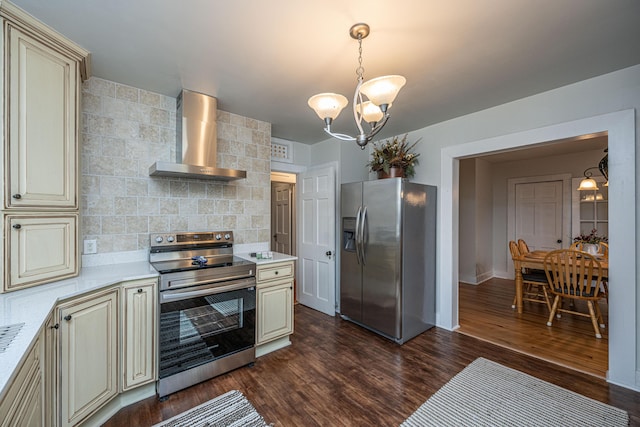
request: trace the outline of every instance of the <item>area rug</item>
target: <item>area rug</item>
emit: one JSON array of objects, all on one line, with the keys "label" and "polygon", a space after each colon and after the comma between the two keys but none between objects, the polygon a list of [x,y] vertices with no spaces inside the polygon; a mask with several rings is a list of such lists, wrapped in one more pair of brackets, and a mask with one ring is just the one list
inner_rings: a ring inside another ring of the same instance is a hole
[{"label": "area rug", "polygon": [[180,414],[160,423],[154,425],[153,427],[252,427],[258,427],[268,426],[260,414],[258,414],[253,406],[240,391],[233,390]]},{"label": "area rug", "polygon": [[594,400],[483,358],[478,358],[459,373],[433,395],[403,423],[401,427],[444,426],[554,426],[629,426],[629,417],[625,411]]}]

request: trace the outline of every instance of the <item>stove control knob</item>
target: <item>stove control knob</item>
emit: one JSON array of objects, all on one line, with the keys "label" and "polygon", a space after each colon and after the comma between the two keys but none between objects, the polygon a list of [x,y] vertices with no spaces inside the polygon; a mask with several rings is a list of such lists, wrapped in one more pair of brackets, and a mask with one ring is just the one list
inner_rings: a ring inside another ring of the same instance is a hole
[{"label": "stove control knob", "polygon": [[224,235],[224,238],[227,240],[229,240],[231,237],[232,236],[228,233]]},{"label": "stove control knob", "polygon": [[167,242],[171,243],[174,242],[175,238],[174,240],[174,236],[168,236],[167,238]]},{"label": "stove control knob", "polygon": [[158,243],[162,243],[163,239],[163,237],[161,236],[157,236],[159,237],[156,237],[155,241]]},{"label": "stove control knob", "polygon": [[220,234],[216,234],[215,237],[216,240],[220,240],[222,237],[222,235]]}]

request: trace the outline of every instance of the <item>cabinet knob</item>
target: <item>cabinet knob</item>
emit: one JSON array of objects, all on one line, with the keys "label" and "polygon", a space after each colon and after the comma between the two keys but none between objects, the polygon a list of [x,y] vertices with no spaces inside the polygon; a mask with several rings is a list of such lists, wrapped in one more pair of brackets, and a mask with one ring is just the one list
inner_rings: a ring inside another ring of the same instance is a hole
[{"label": "cabinet knob", "polygon": [[21,197],[21,194],[17,193],[11,196],[13,197],[13,198],[17,200],[21,199],[22,195]]},{"label": "cabinet knob", "polygon": [[73,318],[72,317],[71,315],[68,315],[64,317],[64,320],[69,321]]},{"label": "cabinet knob", "polygon": [[274,274],[277,275],[278,275],[279,272],[276,270]]},{"label": "cabinet knob", "polygon": [[137,291],[138,293],[142,293],[143,291],[142,287],[141,289],[140,287]]},{"label": "cabinet knob", "polygon": [[52,329],[57,329],[59,328],[59,324],[57,323],[54,325],[49,327]]},{"label": "cabinet knob", "polygon": [[17,230],[21,229],[21,224],[14,224],[12,227]]}]

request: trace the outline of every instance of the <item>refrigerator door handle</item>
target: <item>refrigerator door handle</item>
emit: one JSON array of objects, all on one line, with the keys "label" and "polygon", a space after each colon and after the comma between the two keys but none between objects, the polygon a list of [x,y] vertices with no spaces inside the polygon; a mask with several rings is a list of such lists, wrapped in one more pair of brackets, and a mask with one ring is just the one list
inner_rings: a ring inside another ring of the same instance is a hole
[{"label": "refrigerator door handle", "polygon": [[360,236],[359,232],[361,220],[362,206],[359,206],[358,209],[356,217],[355,236],[355,247],[357,260],[358,264],[362,264],[361,260],[360,247]]},{"label": "refrigerator door handle", "polygon": [[364,236],[365,227],[367,220],[367,207],[365,206],[362,212],[361,218],[360,229],[360,244],[361,246],[360,251],[361,255],[362,265],[366,265],[366,256]]}]

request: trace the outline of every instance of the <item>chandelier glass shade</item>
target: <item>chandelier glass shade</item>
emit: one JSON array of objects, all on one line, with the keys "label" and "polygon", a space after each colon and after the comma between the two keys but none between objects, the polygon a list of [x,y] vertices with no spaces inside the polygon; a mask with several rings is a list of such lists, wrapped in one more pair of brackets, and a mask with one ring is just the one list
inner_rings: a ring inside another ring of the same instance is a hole
[{"label": "chandelier glass shade", "polygon": [[[593,173],[589,171],[597,168],[604,177],[607,182],[603,185],[608,187],[608,154],[606,154],[600,161],[597,167],[591,167],[586,169],[583,173],[584,177],[580,183],[577,189],[579,191],[590,191],[599,190],[597,183],[592,177]],[[607,153],[609,149],[605,149],[605,153]]]},{"label": "chandelier glass shade", "polygon": [[[325,125],[324,131],[331,136],[341,140],[354,141],[363,149],[372,138],[383,128],[390,116],[388,112],[399,91],[405,85],[406,80],[403,76],[393,75],[378,77],[364,82],[364,69],[362,65],[362,40],[368,36],[370,30],[368,24],[360,23],[352,26],[350,30],[351,37],[358,40],[359,46],[359,65],[356,69],[357,79],[357,84],[353,98],[353,115],[359,133],[355,136],[332,132],[331,127],[332,123],[349,102],[343,95],[332,93],[323,93],[312,96],[308,101],[308,105],[313,109]],[[368,122],[369,128],[366,133],[361,122]]]}]

